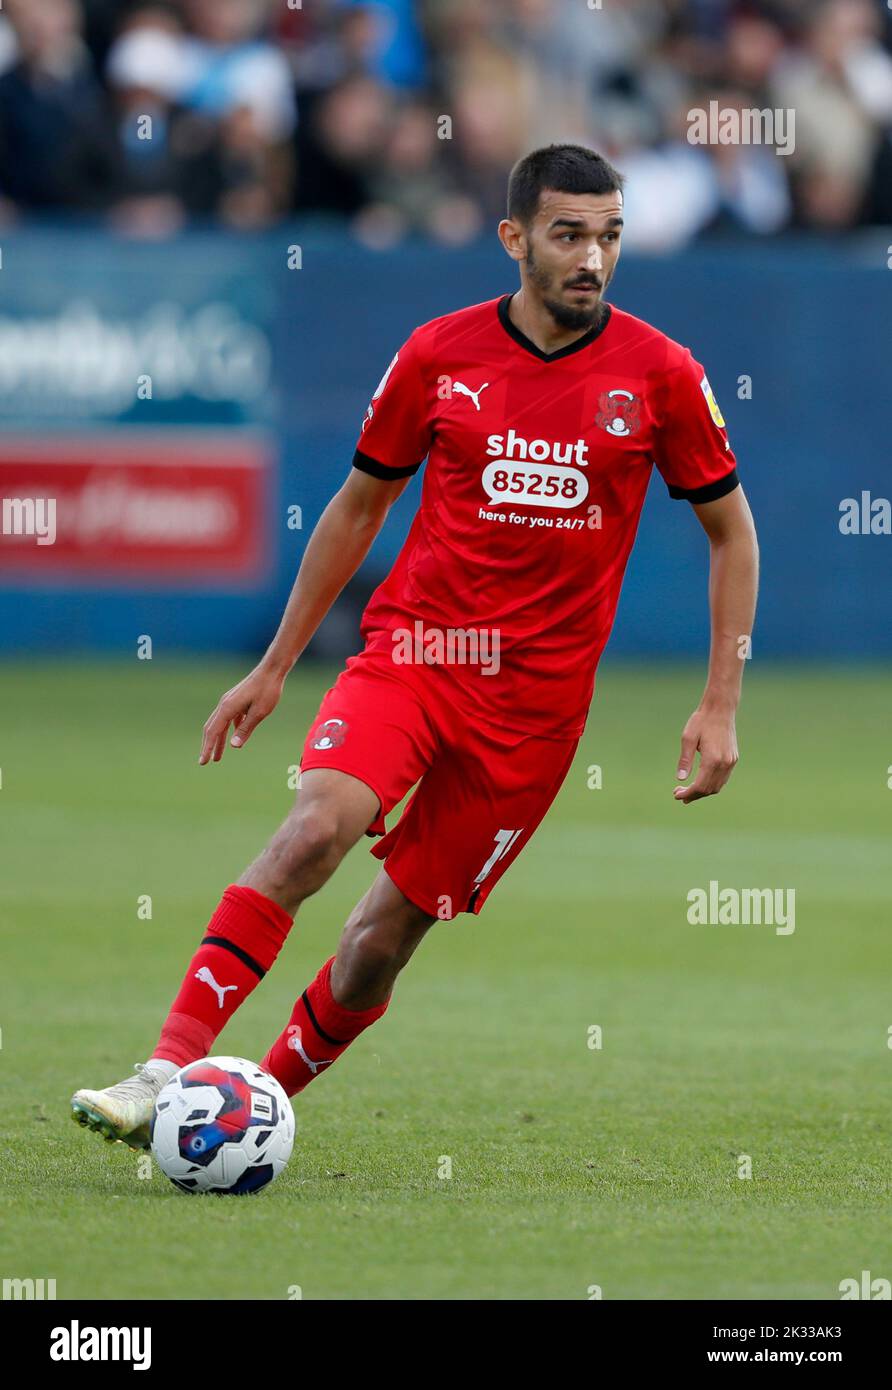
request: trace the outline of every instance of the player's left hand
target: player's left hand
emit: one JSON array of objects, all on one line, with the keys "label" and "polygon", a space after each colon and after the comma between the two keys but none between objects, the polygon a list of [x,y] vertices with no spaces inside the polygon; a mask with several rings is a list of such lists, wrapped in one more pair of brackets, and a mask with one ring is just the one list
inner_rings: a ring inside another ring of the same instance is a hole
[{"label": "player's left hand", "polygon": [[717,712],[697,708],[687,722],[682,735],[680,756],[677,776],[682,780],[688,777],[693,767],[695,754],[699,752],[699,764],[695,780],[688,786],[676,786],[673,794],[675,799],[686,804],[718,793],[728,780],[738,760],[738,753],[734,712]]}]

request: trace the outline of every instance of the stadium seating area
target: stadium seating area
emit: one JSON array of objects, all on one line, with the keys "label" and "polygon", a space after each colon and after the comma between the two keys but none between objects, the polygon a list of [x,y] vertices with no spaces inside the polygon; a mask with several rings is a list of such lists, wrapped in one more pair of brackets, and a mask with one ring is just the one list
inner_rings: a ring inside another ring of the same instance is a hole
[{"label": "stadium seating area", "polygon": [[[806,229],[836,232],[892,220],[892,10],[879,0],[524,0],[177,0],[7,0],[0,17],[0,225],[38,214],[102,217],[124,234],[159,238],[198,218],[251,231],[303,213],[346,221],[355,237],[372,247],[393,245],[413,233],[455,246],[471,241],[502,211],[506,172],[517,157],[535,144],[567,139],[596,145],[628,175],[631,247],[665,251],[716,234],[767,236]],[[793,110],[796,145],[785,158],[759,144],[693,145],[687,139],[691,108],[706,109],[712,101],[725,109]]]}]

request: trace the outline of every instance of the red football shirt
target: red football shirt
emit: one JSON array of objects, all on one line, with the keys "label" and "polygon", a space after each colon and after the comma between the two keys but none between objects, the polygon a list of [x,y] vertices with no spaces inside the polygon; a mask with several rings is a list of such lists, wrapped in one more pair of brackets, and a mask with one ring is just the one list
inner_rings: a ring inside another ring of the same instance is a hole
[{"label": "red football shirt", "polygon": [[472,717],[525,732],[567,738],[583,732],[598,660],[608,638],[653,464],[657,466],[673,497],[699,502],[717,499],[737,486],[736,462],[704,370],[686,349],[640,319],[608,305],[600,323],[568,347],[546,355],[511,323],[507,295],[433,320],[416,329],[395,356],[371,400],[353,465],[383,480],[411,475],[428,456],[420,507],[399,556],[367,606],[360,629],[368,647],[432,663],[438,680],[451,682],[455,697]]}]

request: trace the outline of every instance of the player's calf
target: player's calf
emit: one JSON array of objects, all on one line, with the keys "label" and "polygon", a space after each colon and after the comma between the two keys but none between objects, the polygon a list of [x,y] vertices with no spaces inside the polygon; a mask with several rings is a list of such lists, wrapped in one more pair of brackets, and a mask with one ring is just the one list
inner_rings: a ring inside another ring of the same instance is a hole
[{"label": "player's calf", "polygon": [[324,883],[377,814],[378,799],[368,787],[346,774],[329,770],[307,772],[294,809],[258,860],[242,876],[240,882],[227,888],[191,963],[163,1028],[153,1057],[174,1061],[179,1067],[208,1054],[226,1023],[274,963],[288,935],[297,906]]},{"label": "player's calf", "polygon": [[343,930],[332,972],[332,989],[339,1003],[352,1010],[367,1009],[389,998],[397,978],[435,919],[407,899],[383,869],[372,887],[352,912]]},{"label": "player's calf", "polygon": [[406,899],[383,871],[350,917],[339,944],[337,956],[326,962],[296,1003],[288,1025],[261,1062],[292,1096],[335,1062],[349,1045],[386,1011],[397,975],[410,957],[434,919]]}]

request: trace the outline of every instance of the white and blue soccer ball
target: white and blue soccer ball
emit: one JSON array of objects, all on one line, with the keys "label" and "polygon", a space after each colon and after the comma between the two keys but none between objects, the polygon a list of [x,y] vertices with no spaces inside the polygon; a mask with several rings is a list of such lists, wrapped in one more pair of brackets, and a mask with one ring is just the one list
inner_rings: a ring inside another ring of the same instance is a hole
[{"label": "white and blue soccer ball", "polygon": [[259,1191],[284,1170],[294,1146],[295,1120],[290,1100],[276,1079],[249,1060],[220,1055],[193,1062],[177,1072],[158,1094],[151,1126],[151,1148],[160,1168],[177,1187],[186,1192],[243,1195]]}]

